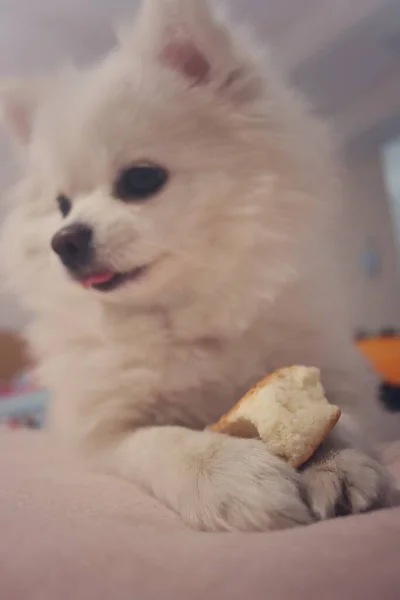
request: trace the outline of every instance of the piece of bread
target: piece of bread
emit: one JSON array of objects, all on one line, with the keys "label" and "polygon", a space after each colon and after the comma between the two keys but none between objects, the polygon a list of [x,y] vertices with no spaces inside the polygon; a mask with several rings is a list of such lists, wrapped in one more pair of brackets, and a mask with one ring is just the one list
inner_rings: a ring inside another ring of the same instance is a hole
[{"label": "piece of bread", "polygon": [[319,369],[313,367],[293,366],[278,370],[261,381],[253,388],[226,414],[209,429],[214,431],[244,438],[259,438],[266,443],[271,453],[282,458],[295,468],[299,468],[310,458],[339,420],[341,412],[338,407],[330,404],[326,398],[321,382]]}]

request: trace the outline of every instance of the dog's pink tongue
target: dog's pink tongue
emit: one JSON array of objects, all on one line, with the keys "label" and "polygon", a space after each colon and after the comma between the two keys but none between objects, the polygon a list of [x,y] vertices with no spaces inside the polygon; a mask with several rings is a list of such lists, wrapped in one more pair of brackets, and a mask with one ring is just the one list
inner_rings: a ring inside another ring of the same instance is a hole
[{"label": "dog's pink tongue", "polygon": [[100,273],[91,275],[86,278],[82,280],[82,285],[85,287],[91,287],[95,285],[105,283],[109,281],[114,275],[111,271],[107,271]]}]

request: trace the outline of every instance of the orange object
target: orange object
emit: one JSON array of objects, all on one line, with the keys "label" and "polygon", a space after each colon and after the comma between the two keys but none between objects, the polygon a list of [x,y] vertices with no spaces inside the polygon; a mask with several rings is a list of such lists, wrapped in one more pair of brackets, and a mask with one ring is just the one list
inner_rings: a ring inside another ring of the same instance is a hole
[{"label": "orange object", "polygon": [[378,337],[361,339],[357,341],[357,346],[385,382],[394,385],[400,386],[400,337],[394,336],[392,337]]}]

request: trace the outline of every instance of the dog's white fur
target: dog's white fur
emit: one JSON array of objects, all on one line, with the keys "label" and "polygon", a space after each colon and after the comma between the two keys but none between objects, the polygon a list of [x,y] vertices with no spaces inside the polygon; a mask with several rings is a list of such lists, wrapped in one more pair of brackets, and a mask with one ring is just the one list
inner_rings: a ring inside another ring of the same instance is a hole
[{"label": "dog's white fur", "polygon": [[[316,516],[331,516],[344,487],[350,512],[387,503],[388,476],[374,459],[337,441],[329,460],[315,461],[300,475],[268,454],[261,442],[235,439],[201,430],[234,404],[246,390],[269,370],[294,363],[320,366],[329,398],[349,411],[376,418],[373,380],[353,348],[343,300],[345,293],[337,278],[329,240],[340,194],[324,132],[250,39],[215,16],[203,0],[146,0],[133,28],[126,30],[116,51],[93,69],[66,72],[51,81],[19,82],[2,88],[3,113],[23,152],[25,175],[15,192],[15,203],[4,233],[3,247],[11,280],[35,315],[29,337],[40,361],[41,380],[53,391],[53,425],[101,468],[140,484],[180,514],[188,524],[205,529],[271,529],[309,522]],[[85,221],[94,227],[97,259],[119,273],[150,262],[153,266],[145,277],[109,294],[85,290],[69,279],[50,247],[51,236],[62,226],[78,221]],[[146,159],[167,166],[172,176],[163,193],[141,205],[126,204],[112,197],[111,185],[119,168]],[[73,212],[63,221],[55,201],[60,192],[73,198]],[[306,483],[313,511],[312,515],[302,492]]]}]

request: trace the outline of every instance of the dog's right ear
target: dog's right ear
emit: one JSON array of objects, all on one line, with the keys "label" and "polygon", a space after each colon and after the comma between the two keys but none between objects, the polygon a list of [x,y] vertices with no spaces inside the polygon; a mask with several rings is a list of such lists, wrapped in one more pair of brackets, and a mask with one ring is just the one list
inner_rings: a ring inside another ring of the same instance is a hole
[{"label": "dog's right ear", "polygon": [[27,146],[31,138],[32,131],[37,111],[43,100],[46,88],[45,82],[41,79],[16,79],[0,81],[0,113],[6,128],[9,132],[13,140],[20,146]]},{"label": "dog's right ear", "polygon": [[135,26],[130,30],[123,32],[122,45],[142,56],[144,61],[150,60],[174,72],[185,80],[190,87],[203,87],[236,102],[243,102],[254,100],[260,94],[263,84],[258,62],[252,47],[247,48],[238,32],[231,28],[227,19],[216,8],[217,0],[143,0]]}]

